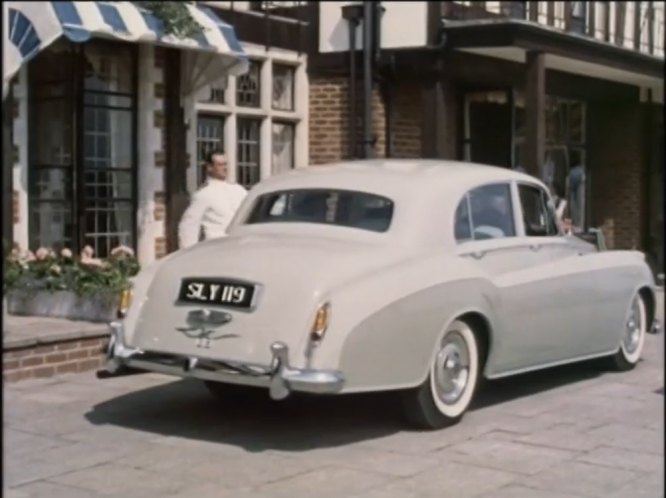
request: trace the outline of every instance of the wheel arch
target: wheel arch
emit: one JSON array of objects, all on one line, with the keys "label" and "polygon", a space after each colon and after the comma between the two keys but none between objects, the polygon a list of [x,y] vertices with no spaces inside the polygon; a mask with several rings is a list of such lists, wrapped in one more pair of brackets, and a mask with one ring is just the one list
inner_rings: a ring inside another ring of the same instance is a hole
[{"label": "wheel arch", "polygon": [[489,356],[493,341],[492,328],[488,319],[485,315],[478,311],[469,311],[463,313],[453,320],[462,321],[468,324],[472,330],[478,342],[479,356],[479,373],[485,376],[484,371]]},{"label": "wheel arch", "polygon": [[656,317],[656,297],[653,289],[648,286],[644,286],[638,289],[638,293],[645,303],[648,321],[647,326],[647,330],[650,330]]}]

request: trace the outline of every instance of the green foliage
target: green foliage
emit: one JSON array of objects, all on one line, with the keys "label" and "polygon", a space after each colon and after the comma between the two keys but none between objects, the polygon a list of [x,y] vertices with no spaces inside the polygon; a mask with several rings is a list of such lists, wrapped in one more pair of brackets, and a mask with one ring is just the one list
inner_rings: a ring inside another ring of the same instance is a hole
[{"label": "green foliage", "polygon": [[110,257],[103,259],[92,258],[92,250],[85,248],[80,257],[76,258],[66,248],[57,256],[53,251],[42,248],[38,249],[34,254],[30,252],[22,253],[16,249],[9,252],[5,249],[3,283],[3,295],[13,289],[27,291],[71,291],[81,296],[100,294],[115,294],[131,286],[130,278],[138,273],[139,265],[130,248],[121,247],[113,250]]},{"label": "green foliage", "polygon": [[165,34],[172,34],[179,38],[191,38],[203,32],[203,28],[191,15],[186,5],[186,2],[178,1],[137,1],[136,4],[150,11],[163,23],[163,27]]},{"label": "green foliage", "polygon": [[7,241],[3,239],[3,258],[4,262],[3,271],[3,295],[5,295],[8,289],[14,287],[21,276],[23,272],[22,266],[18,260],[12,257],[12,250]]}]

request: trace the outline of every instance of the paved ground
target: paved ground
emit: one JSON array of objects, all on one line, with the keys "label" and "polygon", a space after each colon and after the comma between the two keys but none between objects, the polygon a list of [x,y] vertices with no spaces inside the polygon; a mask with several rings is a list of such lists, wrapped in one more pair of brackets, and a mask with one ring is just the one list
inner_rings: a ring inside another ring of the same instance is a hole
[{"label": "paved ground", "polygon": [[201,384],[150,374],[98,381],[89,373],[6,385],[4,392],[4,484],[6,497],[74,498],[112,496],[127,498],[157,497],[220,498],[228,497],[341,498],[431,497],[446,498],[564,498],[568,497],[653,498],[664,497],[664,335],[647,337],[644,361],[632,372],[622,374],[602,373],[588,365],[563,368],[488,384],[461,424],[435,433],[404,430],[391,396],[350,396],[332,399],[296,399],[276,404],[261,396],[242,405],[228,407],[208,396]]}]

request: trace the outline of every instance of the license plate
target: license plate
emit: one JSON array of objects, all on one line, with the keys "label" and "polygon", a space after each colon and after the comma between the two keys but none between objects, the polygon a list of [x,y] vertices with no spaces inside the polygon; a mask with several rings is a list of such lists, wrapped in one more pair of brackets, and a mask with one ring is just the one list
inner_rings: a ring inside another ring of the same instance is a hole
[{"label": "license plate", "polygon": [[187,278],[182,280],[178,300],[185,303],[226,306],[247,309],[252,307],[256,290],[256,286],[251,284],[225,279],[195,278]]}]

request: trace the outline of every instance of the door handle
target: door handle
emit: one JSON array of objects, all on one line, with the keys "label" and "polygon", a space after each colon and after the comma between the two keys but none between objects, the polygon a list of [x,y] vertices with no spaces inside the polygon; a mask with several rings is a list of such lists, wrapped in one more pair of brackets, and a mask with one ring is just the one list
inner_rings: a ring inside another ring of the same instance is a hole
[{"label": "door handle", "polygon": [[479,251],[475,252],[472,252],[471,255],[474,259],[481,259],[485,256],[486,252],[484,251]]},{"label": "door handle", "polygon": [[530,250],[534,251],[535,252],[540,250],[542,246],[540,245],[542,244],[533,244],[529,246]]}]

